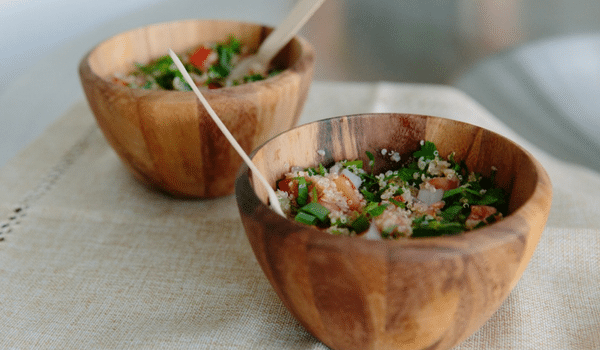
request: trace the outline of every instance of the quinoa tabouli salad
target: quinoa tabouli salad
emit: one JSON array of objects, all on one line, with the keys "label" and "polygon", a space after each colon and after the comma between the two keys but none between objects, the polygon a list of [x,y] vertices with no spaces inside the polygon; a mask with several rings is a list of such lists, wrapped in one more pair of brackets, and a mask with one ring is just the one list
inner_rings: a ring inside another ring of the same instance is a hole
[{"label": "quinoa tabouli salad", "polygon": [[[366,171],[373,168],[375,159],[372,153],[366,152],[369,162],[364,165],[362,160],[347,160],[339,161],[327,168],[320,164],[313,168],[302,168],[294,167],[277,182],[276,192],[283,210],[288,217],[301,223],[314,226],[332,234],[353,236],[358,235],[371,239],[393,239],[452,235],[478,228],[501,219],[506,213],[506,192],[493,184],[496,169],[492,167],[490,177],[484,177],[468,170],[464,164],[455,161],[453,152],[447,159],[440,157],[435,144],[429,141],[421,141],[421,148],[413,153],[407,164],[380,174],[373,174]],[[382,148],[381,154],[400,164],[400,154]]]},{"label": "quinoa tabouli salad", "polygon": [[[266,75],[258,72],[248,71],[240,81],[235,80],[230,82],[226,79],[239,60],[252,54],[235,36],[231,35],[227,40],[220,42],[203,44],[178,55],[184,66],[198,87],[213,89],[261,80],[281,72],[271,66]],[[113,75],[113,81],[129,87],[156,90],[168,90],[191,91],[191,87],[186,82],[169,55],[165,55],[145,65],[136,63],[136,68],[127,74],[117,74]]]}]

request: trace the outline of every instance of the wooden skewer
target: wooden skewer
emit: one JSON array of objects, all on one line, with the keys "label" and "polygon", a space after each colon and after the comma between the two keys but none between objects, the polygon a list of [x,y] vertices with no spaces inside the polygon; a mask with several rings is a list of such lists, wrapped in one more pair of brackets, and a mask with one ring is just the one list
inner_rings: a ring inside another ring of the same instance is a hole
[{"label": "wooden skewer", "polygon": [[257,53],[246,58],[237,63],[227,78],[228,86],[235,80],[240,80],[249,70],[266,75],[269,63],[281,49],[285,46],[310,18],[325,0],[299,0],[294,7],[283,21],[268,36],[261,45]]},{"label": "wooden skewer", "polygon": [[285,217],[277,196],[274,190],[268,183],[265,178],[252,161],[217,115],[196,85],[178,57],[173,51],[172,49],[169,49],[169,54],[186,81],[190,86],[208,112],[210,116],[231,144],[251,170],[267,190],[271,207],[281,216]]}]

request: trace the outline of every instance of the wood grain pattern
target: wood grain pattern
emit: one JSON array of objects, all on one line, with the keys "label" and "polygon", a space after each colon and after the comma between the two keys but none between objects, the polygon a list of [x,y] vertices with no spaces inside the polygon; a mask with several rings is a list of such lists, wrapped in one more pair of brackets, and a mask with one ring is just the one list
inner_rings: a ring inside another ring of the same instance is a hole
[{"label": "wood grain pattern", "polygon": [[[297,127],[271,140],[254,153],[253,160],[272,184],[294,165],[302,166],[327,165],[336,160],[359,158],[366,162],[365,150],[376,154],[376,173],[390,167],[379,151],[384,148],[407,155],[418,149],[420,140],[429,140],[436,144],[443,157],[454,151],[458,160],[465,160],[471,170],[489,174],[491,165],[498,168],[497,184],[510,192],[510,213],[503,220],[481,229],[455,236],[389,241],[370,241],[355,237],[334,236],[280,217],[266,206],[267,194],[245,168],[236,182],[236,194],[242,221],[258,262],[283,303],[307,330],[332,349],[449,349],[461,342],[482,326],[499,307],[519,280],[533,253],[542,233],[551,205],[552,187],[545,170],[530,154],[511,141],[490,131],[471,125],[436,117],[400,114],[375,114],[340,117]],[[317,150],[325,150],[322,157]]]},{"label": "wood grain pattern", "polygon": [[[136,62],[144,64],[167,53],[168,47],[179,53],[201,44],[225,40],[232,34],[251,48],[256,48],[272,29],[261,25],[234,21],[200,20],[189,20],[158,24],[133,30],[116,36],[100,44],[84,57],[79,66],[80,79],[90,106],[99,125],[107,140],[135,177],[147,184],[177,196],[192,197],[215,197],[233,193],[236,175],[242,160],[216,126],[193,92],[165,91],[152,91],[128,88],[111,82],[110,78],[116,72],[127,74]],[[313,74],[315,54],[311,44],[296,36],[273,61],[285,70],[277,76],[258,82],[203,92],[209,103],[246,152],[250,152],[271,137],[296,125],[308,93]]]}]

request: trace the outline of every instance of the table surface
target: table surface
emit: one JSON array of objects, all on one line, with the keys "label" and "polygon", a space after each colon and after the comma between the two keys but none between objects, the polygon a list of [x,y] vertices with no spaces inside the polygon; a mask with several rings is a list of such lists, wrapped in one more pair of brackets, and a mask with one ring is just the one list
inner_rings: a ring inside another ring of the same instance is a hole
[{"label": "table surface", "polygon": [[[0,295],[1,348],[37,348],[92,349],[96,348],[167,349],[205,348],[218,349],[326,349],[323,345],[307,333],[284,308],[258,266],[244,233],[233,196],[210,200],[178,200],[147,189],[132,177],[103,138],[85,101],[79,100],[40,136],[0,170]],[[312,86],[301,119],[303,123],[331,116],[367,112],[399,112],[429,114],[465,121],[491,129],[513,139],[534,154],[548,171],[554,187],[553,205],[547,225],[533,258],[519,283],[499,310],[480,330],[455,349],[596,349],[600,347],[600,217],[597,199],[600,195],[600,175],[587,169],[559,161],[518,136],[465,94],[454,88],[444,86],[382,83],[337,83],[316,81]]]}]

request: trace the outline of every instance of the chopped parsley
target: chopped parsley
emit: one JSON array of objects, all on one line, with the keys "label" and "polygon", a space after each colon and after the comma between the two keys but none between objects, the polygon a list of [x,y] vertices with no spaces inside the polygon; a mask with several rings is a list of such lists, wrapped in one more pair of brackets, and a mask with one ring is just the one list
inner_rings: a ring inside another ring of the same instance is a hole
[{"label": "chopped parsley", "polygon": [[441,158],[434,143],[425,140],[403,166],[378,174],[367,172],[374,168],[375,158],[372,152],[365,152],[369,167],[365,167],[362,160],[347,160],[341,161],[328,168],[322,165],[288,173],[277,184],[285,182],[285,188],[278,186],[280,197],[286,204],[288,216],[302,223],[315,226],[336,235],[360,235],[375,228],[384,239],[395,239],[403,237],[424,237],[452,235],[493,223],[507,214],[506,192],[494,185],[495,171],[492,167],[491,176],[486,178],[474,172],[469,172],[465,165],[456,161],[453,153],[446,158]]},{"label": "chopped parsley", "polygon": [[[201,46],[178,55],[192,78],[198,87],[217,88],[226,86],[226,80],[238,60],[247,56],[242,43],[232,34],[227,40],[206,46]],[[134,70],[125,76],[117,75],[113,76],[114,81],[129,87],[155,90],[159,89],[168,90],[191,91],[191,87],[186,82],[168,54],[144,65],[136,62]],[[265,76],[258,73],[250,72],[239,81],[234,81],[233,85],[258,81],[279,73],[281,70],[273,69]]]}]

